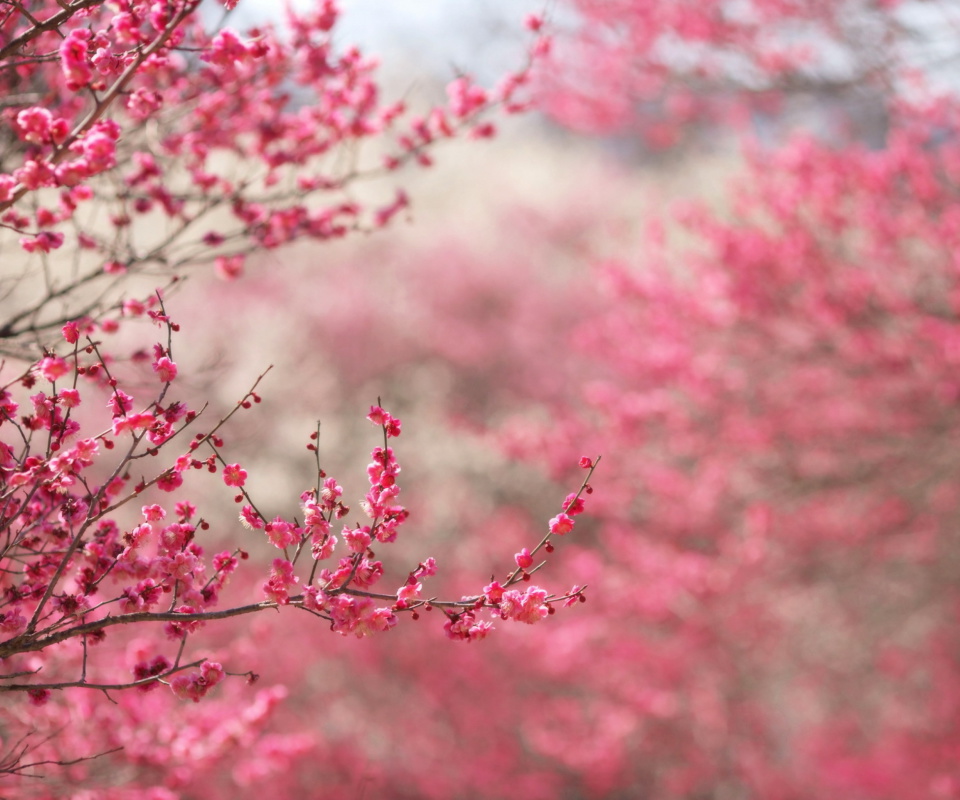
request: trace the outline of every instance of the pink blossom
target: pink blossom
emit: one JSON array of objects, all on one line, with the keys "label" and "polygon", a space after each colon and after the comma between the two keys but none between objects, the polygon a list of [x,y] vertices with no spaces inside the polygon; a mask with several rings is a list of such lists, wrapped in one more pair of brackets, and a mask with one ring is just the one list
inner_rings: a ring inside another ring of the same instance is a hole
[{"label": "pink blossom", "polygon": [[235,32],[229,29],[221,29],[211,41],[209,49],[200,56],[202,60],[221,67],[231,66],[236,62],[246,60],[252,51],[243,43]]},{"label": "pink blossom", "polygon": [[299,583],[299,579],[295,575],[293,566],[288,560],[278,558],[273,561],[273,567],[270,574],[270,578],[264,583],[262,588],[267,599],[280,605],[286,605],[289,601],[289,589]]},{"label": "pink blossom", "polygon": [[56,181],[55,174],[53,167],[45,161],[34,159],[27,159],[20,168],[14,171],[14,178],[25,187],[32,190],[55,185]]},{"label": "pink blossom", "polygon": [[[154,657],[151,661],[141,661],[136,664],[133,669],[134,678],[138,681],[161,675],[169,670],[173,665],[164,655],[159,655]],[[146,683],[138,687],[138,691],[143,692],[147,692],[157,688],[161,684],[155,681]]]},{"label": "pink blossom", "polygon": [[398,603],[405,605],[419,598],[423,587],[422,583],[414,581],[409,581],[397,591]]},{"label": "pink blossom", "polygon": [[175,470],[170,470],[158,478],[156,485],[159,490],[167,492],[172,492],[179,488],[183,483],[182,473]]},{"label": "pink blossom", "polygon": [[61,68],[66,79],[67,88],[76,91],[90,82],[92,75],[87,56],[90,31],[84,28],[76,28],[68,33],[61,43],[59,50],[60,54]]},{"label": "pink blossom", "polygon": [[451,113],[459,119],[475,113],[487,103],[487,94],[482,88],[473,83],[466,77],[460,77],[451,82],[447,87],[447,91]]},{"label": "pink blossom", "polygon": [[69,366],[65,360],[59,357],[53,356],[49,356],[42,359],[37,366],[38,370],[45,380],[53,382],[69,372]]},{"label": "pink blossom", "polygon": [[127,414],[128,415],[114,417],[112,427],[115,436],[127,431],[135,432],[149,430],[157,421],[153,415],[146,412]]},{"label": "pink blossom", "polygon": [[241,255],[229,256],[231,257],[219,256],[214,260],[214,269],[217,276],[226,281],[232,281],[242,276],[244,265],[244,257]]},{"label": "pink blossom", "polygon": [[133,119],[140,121],[144,120],[155,114],[162,108],[163,102],[162,95],[155,91],[141,87],[134,91],[126,100],[126,107],[127,111]]},{"label": "pink blossom", "polygon": [[223,469],[223,477],[224,483],[228,486],[241,487],[245,484],[248,473],[237,463],[226,465]]},{"label": "pink blossom", "polygon": [[64,241],[64,234],[57,232],[45,231],[31,237],[21,237],[20,242],[21,247],[28,253],[39,252],[48,253],[61,247]]},{"label": "pink blossom", "polygon": [[430,577],[437,574],[437,566],[435,558],[431,557],[428,557],[421,562],[414,574],[424,577]]},{"label": "pink blossom", "polygon": [[73,408],[78,407],[81,403],[81,399],[79,391],[73,388],[66,388],[60,390],[58,394],[62,405],[67,408]]},{"label": "pink blossom", "polygon": [[503,586],[498,581],[494,581],[483,588],[483,593],[487,602],[493,605],[498,604],[505,590]]},{"label": "pink blossom", "polygon": [[115,75],[122,71],[125,65],[124,59],[119,55],[110,51],[104,47],[100,47],[95,52],[91,60],[91,62],[97,70],[100,75]]},{"label": "pink blossom", "polygon": [[331,557],[338,542],[337,537],[326,533],[312,536],[311,553],[314,560],[324,560]]},{"label": "pink blossom", "polygon": [[477,620],[475,614],[472,610],[468,610],[447,618],[444,626],[444,632],[447,637],[456,641],[476,641],[484,639],[493,631],[494,627],[490,622]]},{"label": "pink blossom", "polygon": [[39,107],[32,107],[20,111],[17,115],[16,120],[20,136],[24,141],[39,144],[49,140],[53,121],[53,115],[49,110]]},{"label": "pink blossom", "polygon": [[214,556],[213,562],[214,569],[224,577],[233,573],[239,565],[238,559],[226,550]]},{"label": "pink blossom", "polygon": [[242,507],[239,517],[241,524],[246,528],[252,530],[258,530],[264,528],[264,522],[251,506],[246,505]]},{"label": "pink blossom", "polygon": [[523,570],[529,569],[533,565],[534,561],[532,556],[528,548],[522,548],[521,551],[515,554],[515,560],[519,568]]},{"label": "pink blossom", "polygon": [[142,514],[147,521],[159,521],[165,518],[166,513],[163,507],[158,504],[144,505],[141,510]]},{"label": "pink blossom", "polygon": [[551,534],[560,535],[564,535],[573,529],[575,523],[573,519],[565,513],[561,513],[549,521],[549,530]]},{"label": "pink blossom", "polygon": [[[143,315],[146,311],[146,305],[140,300],[131,298],[124,301],[122,305],[122,310],[125,315],[134,317]],[[156,371],[156,364],[154,364],[154,368]]]},{"label": "pink blossom", "polygon": [[364,597],[353,597],[341,594],[330,598],[326,606],[333,619],[332,629],[343,635],[353,634],[359,638],[372,633],[385,632],[396,625],[398,619],[391,609],[384,607],[376,607],[372,599]]},{"label": "pink blossom", "polygon": [[269,539],[274,546],[281,549],[292,546],[298,542],[300,534],[300,529],[294,525],[284,520],[279,516],[265,525],[264,529]]},{"label": "pink blossom", "polygon": [[516,590],[508,590],[504,592],[500,602],[501,615],[505,618],[531,624],[539,621],[549,614],[549,610],[544,601],[547,594],[545,590],[535,586],[531,586],[523,593]]},{"label": "pink blossom", "polygon": [[221,663],[206,661],[201,665],[200,670],[186,674],[182,673],[175,676],[170,680],[170,686],[174,694],[181,699],[187,699],[197,702],[202,698],[214,687],[223,680],[225,675]]},{"label": "pink blossom", "polygon": [[61,332],[66,341],[71,344],[75,344],[79,338],[79,323],[76,321],[72,321],[67,323],[62,327]]},{"label": "pink blossom", "polygon": [[170,383],[173,379],[177,377],[177,365],[166,356],[162,356],[153,362],[153,370],[163,383]]},{"label": "pink blossom", "polygon": [[382,426],[385,425],[390,418],[390,415],[379,406],[371,406],[367,418],[371,422],[376,425]]},{"label": "pink blossom", "polygon": [[585,506],[583,498],[578,498],[576,493],[569,493],[563,501],[562,506],[564,513],[572,517],[584,512]]},{"label": "pink blossom", "polygon": [[583,587],[579,585],[575,585],[568,591],[569,597],[564,602],[564,607],[569,607],[575,605],[583,599],[581,592]]},{"label": "pink blossom", "polygon": [[[188,634],[193,633],[202,628],[204,624],[203,620],[197,619],[185,619],[181,621],[169,622],[163,627],[168,638],[172,640],[181,640]],[[198,610],[192,606],[183,604],[176,607],[174,610],[176,614],[189,615],[197,614]]]},{"label": "pink blossom", "polygon": [[0,612],[0,630],[11,637],[15,636],[24,630],[27,625],[27,619],[15,609],[4,612]]},{"label": "pink blossom", "polygon": [[101,121],[95,125],[87,135],[72,147],[82,153],[84,160],[92,174],[98,173],[116,167],[116,146],[120,130],[107,124],[108,121]]},{"label": "pink blossom", "polygon": [[178,552],[174,556],[160,560],[161,568],[167,575],[179,579],[183,579],[193,574],[198,567],[200,563],[197,558],[193,554],[186,552]]},{"label": "pink blossom", "polygon": [[133,407],[133,398],[121,389],[115,389],[108,401],[107,405],[114,416],[119,416],[127,413],[131,411]]},{"label": "pink blossom", "polygon": [[353,552],[361,553],[366,551],[372,540],[369,526],[353,528],[345,527],[342,532],[344,540]]}]

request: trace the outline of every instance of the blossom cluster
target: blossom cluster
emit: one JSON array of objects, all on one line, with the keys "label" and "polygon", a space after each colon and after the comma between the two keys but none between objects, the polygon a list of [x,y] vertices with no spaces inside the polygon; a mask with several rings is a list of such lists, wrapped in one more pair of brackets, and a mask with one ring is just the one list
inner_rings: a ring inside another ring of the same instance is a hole
[{"label": "blossom cluster", "polygon": [[[406,191],[396,186],[362,205],[347,188],[359,177],[388,176],[406,163],[430,166],[437,143],[456,137],[487,138],[497,131],[490,112],[518,113],[530,106],[525,92],[532,67],[550,50],[545,32],[534,30],[525,64],[488,90],[463,74],[450,83],[448,102],[419,115],[381,96],[376,61],[353,46],[338,51],[333,40],[340,12],[335,0],[320,0],[308,11],[288,10],[282,27],[271,24],[243,32],[228,26],[229,14],[211,30],[199,17],[200,0],[126,0],[115,4],[89,3],[46,10],[12,9],[0,19],[0,74],[0,89],[8,99],[0,116],[0,135],[11,144],[0,159],[0,224],[7,235],[15,235],[24,253],[40,257],[65,248],[76,252],[84,271],[78,285],[149,267],[169,270],[213,262],[218,275],[230,281],[241,274],[250,250],[275,248],[301,237],[324,241],[386,225],[410,204]],[[165,233],[158,238],[154,221],[158,216],[166,221]],[[7,336],[27,330],[17,325]],[[22,91],[24,78],[34,89]]]},{"label": "blossom cluster", "polygon": [[[128,305],[166,334],[149,352],[139,351],[125,376],[122,363],[104,357],[97,335],[110,325],[85,319],[67,323],[60,334],[70,350],[61,355],[51,351],[0,391],[0,527],[5,533],[0,559],[0,652],[5,664],[0,691],[27,691],[35,705],[49,701],[51,691],[73,687],[152,689],[166,682],[176,696],[197,701],[225,678],[222,663],[202,658],[187,662],[184,649],[210,621],[290,605],[327,620],[333,632],[360,637],[394,628],[400,613],[438,607],[447,614],[446,632],[453,638],[482,638],[493,626],[489,623],[467,624],[486,605],[502,618],[533,622],[549,613],[551,601],[583,598],[580,587],[560,598],[534,586],[520,593],[511,584],[529,579],[531,569],[518,569],[477,596],[454,602],[422,597],[423,581],[437,573],[436,560],[425,557],[396,591],[378,592],[386,568],[371,548],[396,542],[409,513],[400,501],[400,466],[388,442],[401,436],[402,422],[377,404],[367,415],[383,435],[367,468],[368,490],[359,504],[367,519],[334,532],[334,522],[349,515],[341,485],[321,468],[316,444],[307,445],[317,456],[316,485],[300,495],[300,517],[263,515],[251,494],[249,470],[224,458],[223,428],[235,414],[261,401],[255,386],[213,427],[184,441],[185,430],[198,427],[203,415],[168,397],[180,373],[172,351],[175,330],[160,293]],[[262,585],[262,600],[251,605],[218,609],[223,587],[256,542],[208,554],[203,533],[212,527],[197,506],[183,495],[191,471],[219,472],[224,485],[237,491],[241,526],[260,534],[262,544],[279,550]],[[107,639],[115,626],[159,622],[174,650],[164,654],[162,640],[123,677],[111,663],[99,663],[92,648]],[[549,538],[567,533],[584,505],[579,494],[591,491],[585,480],[580,492],[568,496],[539,548],[553,549]],[[58,655],[70,653],[79,642],[84,652],[80,678],[65,676]]]}]

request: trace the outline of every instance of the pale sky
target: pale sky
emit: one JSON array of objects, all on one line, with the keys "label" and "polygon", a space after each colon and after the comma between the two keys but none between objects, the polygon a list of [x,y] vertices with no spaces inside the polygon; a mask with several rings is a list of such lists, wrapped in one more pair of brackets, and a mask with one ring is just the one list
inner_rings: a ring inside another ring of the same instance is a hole
[{"label": "pale sky", "polygon": [[[471,73],[480,80],[493,78],[522,63],[526,37],[522,22],[527,13],[543,10],[546,0],[339,0],[343,15],[336,29],[336,36],[341,45],[356,43],[367,53],[380,56],[387,67],[392,63],[406,67],[418,67],[444,78],[458,70]],[[276,15],[276,0],[243,0],[234,15],[233,24],[239,27],[260,23]],[[306,7],[312,0],[295,0],[295,7]]]}]

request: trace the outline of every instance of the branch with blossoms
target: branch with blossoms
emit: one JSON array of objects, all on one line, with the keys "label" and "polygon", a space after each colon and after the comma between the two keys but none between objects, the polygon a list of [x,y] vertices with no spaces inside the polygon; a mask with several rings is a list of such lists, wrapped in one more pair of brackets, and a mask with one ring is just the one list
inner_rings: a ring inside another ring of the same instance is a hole
[{"label": "branch with blossoms", "polygon": [[[181,698],[199,700],[228,674],[218,661],[184,656],[204,624],[287,606],[297,607],[326,621],[333,632],[360,637],[392,629],[404,611],[417,620],[422,610],[442,609],[449,638],[468,641],[488,636],[495,619],[536,622],[553,612],[555,604],[583,601],[583,586],[557,595],[533,585],[520,589],[544,564],[534,565],[534,555],[553,552],[555,538],[572,531],[575,516],[582,512],[596,462],[584,457],[580,465],[588,471],[578,491],[567,496],[536,547],[516,554],[516,568],[475,595],[451,601],[424,595],[424,580],[437,573],[436,560],[425,557],[394,592],[377,591],[385,571],[374,550],[396,542],[410,514],[400,502],[399,465],[390,442],[401,435],[401,422],[378,403],[367,417],[381,429],[382,443],[374,448],[367,470],[369,488],[360,505],[367,519],[335,532],[334,524],[349,514],[340,485],[321,468],[315,432],[309,445],[318,460],[314,485],[300,496],[301,516],[267,518],[247,491],[248,470],[226,459],[223,432],[234,415],[258,403],[262,373],[242,398],[210,428],[185,441],[183,432],[199,424],[203,413],[168,397],[180,373],[173,354],[177,326],[168,315],[161,291],[140,300],[141,317],[164,333],[151,353],[126,363],[105,357],[96,335],[112,325],[84,320],[65,324],[61,335],[71,349],[62,356],[52,350],[0,391],[0,538],[0,692],[25,692],[40,705],[56,690],[84,688],[107,692],[128,689],[147,691],[166,684]],[[249,530],[262,532],[263,543],[279,550],[262,582],[263,601],[225,608],[217,608],[226,581],[248,557],[245,547],[208,556],[200,539],[211,526],[189,499],[174,501],[172,523],[164,496],[177,496],[194,469],[219,473],[241,506],[240,523]],[[127,674],[94,662],[96,649],[115,628],[160,624],[178,650],[141,659]],[[153,388],[137,397],[131,386],[151,374]],[[151,470],[145,467],[159,457],[165,464]],[[139,516],[130,507],[141,502]],[[485,608],[492,618],[479,619]]]},{"label": "branch with blossoms", "polygon": [[[421,114],[411,114],[402,102],[384,102],[377,80],[377,62],[354,48],[336,51],[333,40],[340,13],[334,0],[319,0],[311,12],[288,11],[285,31],[267,25],[242,34],[226,25],[229,13],[211,31],[197,18],[198,0],[130,0],[118,6],[80,1],[48,11],[42,4],[13,6],[0,22],[0,93],[7,95],[0,131],[0,245],[22,253],[26,275],[43,275],[47,283],[0,323],[0,339],[11,340],[52,331],[81,314],[98,319],[116,292],[117,279],[133,271],[175,272],[210,263],[222,279],[238,278],[251,251],[271,250],[301,238],[325,241],[386,226],[411,203],[403,188],[392,187],[378,200],[361,204],[351,187],[359,180],[388,177],[406,164],[431,165],[436,146],[453,138],[487,138],[496,134],[491,112],[520,113],[530,106],[523,95],[532,67],[549,52],[549,40],[536,17],[527,24],[533,37],[524,64],[488,90],[461,75],[448,86],[448,102]],[[91,303],[82,290],[105,295],[101,302]],[[61,269],[65,253],[70,253],[71,271]]]}]

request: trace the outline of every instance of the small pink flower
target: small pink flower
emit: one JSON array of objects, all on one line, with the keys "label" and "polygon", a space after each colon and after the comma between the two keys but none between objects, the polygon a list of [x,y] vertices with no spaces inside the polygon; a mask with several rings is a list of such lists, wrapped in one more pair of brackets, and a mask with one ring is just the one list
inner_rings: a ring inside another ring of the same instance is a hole
[{"label": "small pink flower", "polygon": [[494,581],[484,587],[483,592],[488,603],[495,604],[499,603],[505,590],[498,581]]},{"label": "small pink flower", "polygon": [[223,470],[223,478],[224,482],[227,486],[242,487],[245,483],[248,473],[238,464],[231,464],[225,466]]},{"label": "small pink flower", "polygon": [[38,370],[43,377],[48,381],[53,382],[64,375],[69,371],[69,366],[65,360],[59,357],[51,356],[41,360],[38,365]]},{"label": "small pink flower", "polygon": [[61,329],[61,333],[66,341],[71,344],[75,344],[79,338],[79,325],[77,321],[72,321],[65,324]]},{"label": "small pink flower", "polygon": [[390,416],[384,409],[379,406],[371,406],[367,418],[370,421],[374,424],[382,426],[386,423]]},{"label": "small pink flower", "polygon": [[265,525],[264,529],[269,539],[277,548],[282,549],[293,545],[297,543],[301,529],[278,516],[272,521]]},{"label": "small pink flower", "polygon": [[235,280],[243,275],[244,259],[242,255],[229,256],[218,256],[214,262],[214,270],[218,277],[224,280],[229,281]]},{"label": "small pink flower", "polygon": [[538,14],[533,14],[531,13],[526,16],[524,20],[524,24],[527,29],[533,32],[537,32],[541,30],[545,21],[542,16]]},{"label": "small pink flower", "polygon": [[241,510],[239,517],[241,524],[246,528],[250,530],[258,530],[264,528],[264,522],[251,506],[245,505]]},{"label": "small pink flower", "polygon": [[92,77],[92,71],[87,62],[88,41],[92,33],[87,28],[79,28],[70,32],[61,43],[59,50],[62,71],[66,80],[66,87],[72,91],[76,91],[89,83]]},{"label": "small pink flower", "polygon": [[158,504],[151,504],[142,507],[142,513],[146,521],[159,521],[165,518],[166,513],[162,506]]},{"label": "small pink flower", "polygon": [[584,512],[584,502],[582,498],[578,498],[575,493],[569,493],[566,497],[562,504],[564,512],[572,517]]},{"label": "small pink flower", "polygon": [[60,400],[63,406],[69,408],[73,408],[79,406],[81,402],[79,391],[76,389],[69,388],[60,390],[59,395]]},{"label": "small pink flower", "polygon": [[107,404],[114,416],[119,416],[131,411],[133,407],[133,398],[121,390],[115,389]]},{"label": "small pink flower", "polygon": [[166,356],[160,358],[153,364],[153,368],[162,382],[167,383],[172,381],[176,378],[178,370],[176,364]]},{"label": "small pink flower", "polygon": [[156,485],[161,491],[172,492],[181,486],[183,482],[183,478],[181,473],[174,470],[171,470],[159,478]]},{"label": "small pink flower", "polygon": [[437,566],[435,558],[429,557],[421,562],[415,573],[422,577],[430,577],[436,575],[437,571]]},{"label": "small pink flower", "polygon": [[225,576],[234,572],[239,564],[238,559],[228,551],[224,551],[214,556],[213,561],[213,565],[215,570]]},{"label": "small pink flower", "polygon": [[27,619],[15,610],[0,613],[0,632],[14,636],[18,634],[27,627]]},{"label": "small pink flower", "polygon": [[562,513],[550,520],[549,527],[550,533],[562,536],[572,530],[574,526],[574,520],[566,514]]},{"label": "small pink flower", "polygon": [[144,412],[143,413],[129,414],[124,417],[114,417],[112,429],[115,436],[126,431],[148,430],[157,422],[156,418],[151,414]]},{"label": "small pink flower", "polygon": [[359,528],[352,528],[344,527],[343,532],[344,539],[350,549],[354,552],[361,553],[366,551],[372,540],[369,526],[364,526]]},{"label": "small pink flower", "polygon": [[533,564],[533,558],[528,548],[524,548],[515,555],[515,560],[519,567],[523,570],[529,569]]},{"label": "small pink flower", "polygon": [[569,607],[583,601],[582,588],[580,585],[574,585],[567,594],[571,595],[564,601],[564,607]]},{"label": "small pink flower", "polygon": [[486,621],[477,621],[474,612],[469,610],[447,619],[444,625],[445,635],[450,639],[469,642],[484,639],[493,629],[493,625]]},{"label": "small pink flower", "polygon": [[299,579],[294,574],[294,567],[289,561],[277,558],[273,562],[273,567],[269,579],[263,585],[263,590],[266,597],[279,605],[285,605],[289,603],[289,589],[298,583]]},{"label": "small pink flower", "polygon": [[422,588],[422,583],[418,582],[408,582],[397,591],[398,603],[405,604],[419,599]]},{"label": "small pink flower", "polygon": [[222,681],[224,677],[224,672],[220,663],[206,661],[197,672],[177,675],[170,682],[171,689],[177,697],[198,702],[212,688]]},{"label": "small pink flower", "polygon": [[133,317],[142,316],[146,311],[146,307],[142,300],[131,298],[124,301],[122,305],[122,310],[124,315]]},{"label": "small pink flower", "polygon": [[49,140],[53,120],[53,116],[49,110],[39,107],[33,107],[22,110],[17,114],[16,121],[20,136],[24,141],[37,144],[43,143]]},{"label": "small pink flower", "polygon": [[23,237],[19,240],[22,248],[29,253],[38,252],[48,253],[61,247],[64,242],[64,233],[44,231],[33,237]]}]

